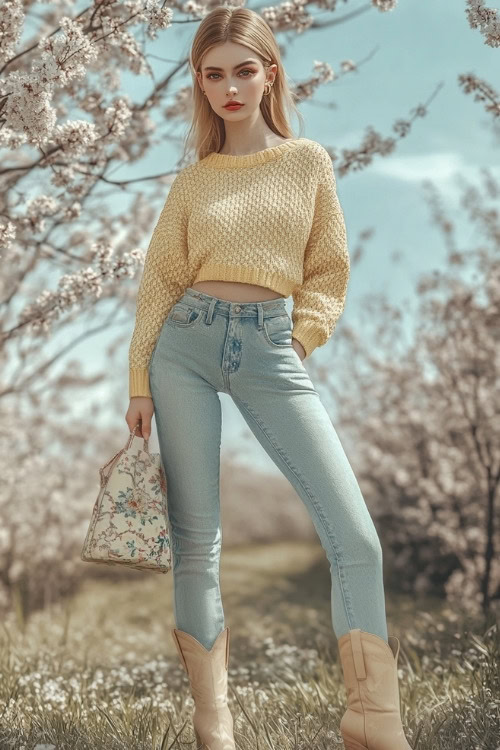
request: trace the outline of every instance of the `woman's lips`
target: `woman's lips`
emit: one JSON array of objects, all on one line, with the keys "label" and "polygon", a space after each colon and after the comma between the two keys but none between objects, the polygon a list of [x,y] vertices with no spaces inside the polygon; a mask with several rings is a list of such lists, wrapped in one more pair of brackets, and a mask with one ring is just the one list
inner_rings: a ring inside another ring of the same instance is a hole
[{"label": "woman's lips", "polygon": [[243,106],[245,106],[242,104],[228,104],[230,105],[225,105],[224,108],[228,110],[238,109]]}]

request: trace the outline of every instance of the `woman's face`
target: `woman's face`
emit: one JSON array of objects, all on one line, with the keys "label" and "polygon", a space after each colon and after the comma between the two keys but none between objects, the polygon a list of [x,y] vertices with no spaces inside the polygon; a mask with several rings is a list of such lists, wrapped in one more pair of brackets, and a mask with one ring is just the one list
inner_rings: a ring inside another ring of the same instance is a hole
[{"label": "woman's face", "polygon": [[[202,60],[201,71],[196,73],[201,89],[205,92],[212,109],[223,119],[229,121],[235,121],[244,119],[259,109],[260,104],[264,91],[265,83],[274,81],[277,68],[276,64],[270,65],[266,72],[258,56],[246,46],[231,42],[226,42],[210,50]],[[230,99],[240,102],[244,105],[238,109],[230,110],[224,107]]]}]

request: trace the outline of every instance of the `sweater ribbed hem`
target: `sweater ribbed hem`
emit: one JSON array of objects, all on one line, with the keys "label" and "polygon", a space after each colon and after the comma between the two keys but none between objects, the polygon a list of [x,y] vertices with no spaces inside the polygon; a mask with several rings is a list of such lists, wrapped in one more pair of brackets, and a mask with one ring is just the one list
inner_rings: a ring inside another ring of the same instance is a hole
[{"label": "sweater ribbed hem", "polygon": [[199,270],[193,284],[199,281],[212,280],[221,280],[252,284],[269,288],[286,297],[290,296],[300,281],[296,280],[283,278],[282,272],[271,272],[263,268],[256,268],[213,263],[211,264],[206,264]]},{"label": "sweater ribbed hem", "polygon": [[149,368],[129,368],[129,398],[136,396],[144,396],[152,398],[152,395],[149,386]]},{"label": "sweater ribbed hem", "polygon": [[219,169],[249,167],[259,165],[277,158],[310,139],[303,138],[290,139],[280,144],[249,154],[239,155],[221,154],[217,152],[212,152],[198,162],[197,163],[203,166]]}]

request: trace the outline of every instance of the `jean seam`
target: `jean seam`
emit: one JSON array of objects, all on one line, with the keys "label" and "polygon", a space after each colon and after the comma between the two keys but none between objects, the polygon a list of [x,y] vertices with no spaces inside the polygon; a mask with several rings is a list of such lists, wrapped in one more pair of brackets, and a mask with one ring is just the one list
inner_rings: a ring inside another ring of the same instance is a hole
[{"label": "jean seam", "polygon": [[347,621],[351,630],[354,626],[354,614],[352,610],[349,594],[347,592],[347,582],[345,578],[341,561],[342,555],[338,550],[338,546],[334,535],[330,530],[329,526],[321,510],[321,505],[316,502],[315,498],[310,492],[300,477],[291,465],[285,453],[273,441],[266,429],[257,416],[246,402],[232,394],[233,398],[240,403],[245,410],[258,426],[268,441],[285,462],[310,499],[318,514],[321,520],[326,533],[332,544],[337,564],[337,571],[343,598]]},{"label": "jean seam", "polygon": [[155,343],[149,360],[148,367],[148,373],[151,374],[152,366],[154,358],[155,353],[158,346],[159,339],[161,334],[161,330],[159,334]]}]

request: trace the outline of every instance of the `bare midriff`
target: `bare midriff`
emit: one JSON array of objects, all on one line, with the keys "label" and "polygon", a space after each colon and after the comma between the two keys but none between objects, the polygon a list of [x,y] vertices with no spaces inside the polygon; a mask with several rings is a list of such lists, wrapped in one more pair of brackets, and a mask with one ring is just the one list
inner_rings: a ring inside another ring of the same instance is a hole
[{"label": "bare midriff", "polygon": [[262,286],[238,282],[234,282],[214,280],[204,280],[193,284],[191,288],[196,289],[201,292],[232,302],[260,302],[272,299],[282,298],[284,296],[271,289]]}]

